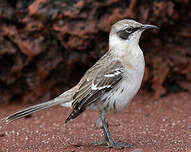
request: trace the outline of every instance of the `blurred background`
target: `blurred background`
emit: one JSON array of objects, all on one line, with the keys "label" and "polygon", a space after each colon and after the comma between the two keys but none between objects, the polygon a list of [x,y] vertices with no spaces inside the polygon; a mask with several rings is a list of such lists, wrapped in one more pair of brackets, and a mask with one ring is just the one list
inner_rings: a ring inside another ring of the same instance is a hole
[{"label": "blurred background", "polygon": [[153,24],[161,28],[157,31],[148,31],[144,33],[140,41],[140,45],[145,55],[146,67],[144,79],[141,89],[140,94],[147,95],[157,98],[165,96],[169,94],[180,92],[191,92],[191,10],[191,1],[187,0],[113,0],[12,0],[1,0],[0,3],[0,97],[0,104],[21,103],[31,103],[44,101],[54,97],[73,86],[80,80],[86,70],[94,64],[108,49],[108,35],[111,25],[120,19],[129,18],[136,20],[142,23]]}]

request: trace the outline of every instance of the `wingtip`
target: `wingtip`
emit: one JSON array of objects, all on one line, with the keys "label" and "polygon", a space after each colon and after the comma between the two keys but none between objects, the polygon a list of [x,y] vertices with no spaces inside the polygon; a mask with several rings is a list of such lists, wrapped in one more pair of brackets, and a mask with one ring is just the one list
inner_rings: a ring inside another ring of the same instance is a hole
[{"label": "wingtip", "polygon": [[70,115],[65,121],[64,123],[67,123],[70,119],[71,121]]}]

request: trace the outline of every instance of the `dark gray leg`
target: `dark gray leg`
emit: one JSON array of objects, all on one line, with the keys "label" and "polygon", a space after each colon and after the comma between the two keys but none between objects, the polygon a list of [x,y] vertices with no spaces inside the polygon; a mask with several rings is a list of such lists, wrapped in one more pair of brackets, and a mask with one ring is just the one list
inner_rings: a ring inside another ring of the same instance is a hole
[{"label": "dark gray leg", "polygon": [[107,123],[105,119],[105,113],[103,110],[100,115],[102,122],[103,126],[104,138],[105,143],[110,147],[115,148],[128,148],[133,146],[129,144],[128,143],[120,142],[114,142],[109,131]]},{"label": "dark gray leg", "polygon": [[100,117],[102,121],[104,135],[104,139],[108,145],[108,143],[109,143],[113,145],[114,143],[112,139],[111,135],[109,131],[107,123],[105,119],[105,112],[103,112],[105,111],[101,112]]}]

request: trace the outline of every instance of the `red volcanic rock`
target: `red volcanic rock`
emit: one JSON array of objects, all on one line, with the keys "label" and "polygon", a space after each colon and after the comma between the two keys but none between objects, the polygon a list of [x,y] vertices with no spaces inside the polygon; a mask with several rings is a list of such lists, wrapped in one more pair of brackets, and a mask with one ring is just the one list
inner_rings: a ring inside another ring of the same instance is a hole
[{"label": "red volcanic rock", "polygon": [[108,48],[108,35],[111,25],[118,20],[126,18],[132,18],[142,23],[153,24],[161,28],[157,31],[145,32],[141,40],[140,44],[144,52],[146,61],[146,72],[142,89],[145,92],[149,92],[157,98],[166,94],[175,92],[191,90],[191,54],[190,50],[191,46],[191,36],[190,23],[191,17],[190,8],[191,4],[189,0],[146,1],[130,0],[106,0],[102,1],[98,0],[94,1],[88,0],[68,0],[64,1],[58,0],[30,0],[24,1],[20,0],[12,1],[0,1],[0,84],[0,94],[1,98],[0,103],[5,103],[15,101],[32,102],[42,100],[46,100],[57,95],[77,83],[84,73]]}]

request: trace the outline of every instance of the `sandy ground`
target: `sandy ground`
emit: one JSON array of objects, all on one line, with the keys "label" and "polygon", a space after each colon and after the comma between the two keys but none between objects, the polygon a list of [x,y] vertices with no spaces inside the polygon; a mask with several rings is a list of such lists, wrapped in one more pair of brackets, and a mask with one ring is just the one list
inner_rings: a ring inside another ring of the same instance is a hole
[{"label": "sandy ground", "polygon": [[[124,113],[117,114],[108,113],[107,118],[109,122],[111,133],[114,139],[127,142],[134,145],[134,147],[120,150],[113,149],[102,146],[96,146],[91,144],[92,141],[99,141],[103,139],[102,130],[95,127],[95,122],[99,115],[95,112],[85,112],[76,119],[64,124],[65,119],[71,110],[58,106],[41,111],[32,115],[32,117],[24,118],[11,123],[7,125],[1,122],[0,125],[0,152],[4,152],[8,151],[13,152],[38,152],[59,152],[63,151],[72,152],[85,152],[89,151],[94,152],[101,152],[99,151],[109,152],[119,151],[130,152],[191,152],[191,95],[186,93],[179,93],[156,100],[138,96],[132,102]],[[3,107],[0,110],[0,119],[22,108],[21,105],[13,105],[15,106]]]}]

